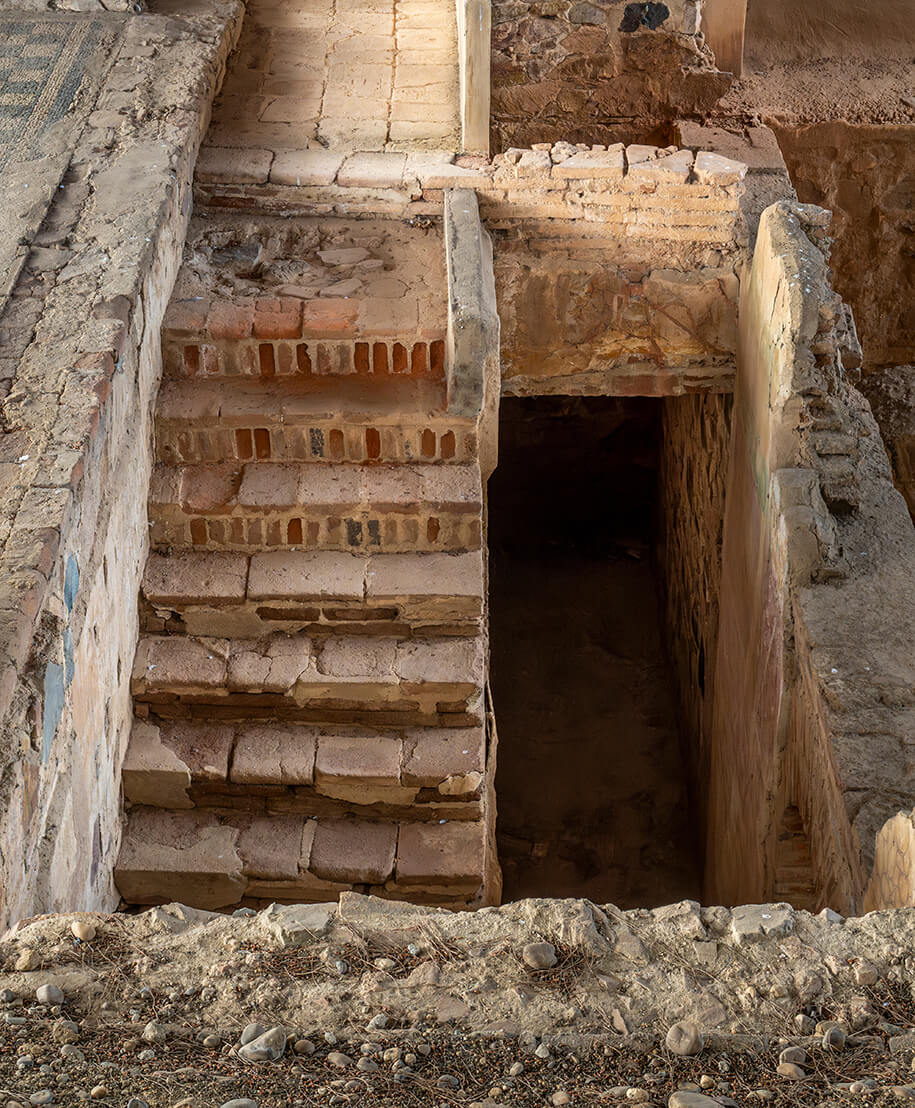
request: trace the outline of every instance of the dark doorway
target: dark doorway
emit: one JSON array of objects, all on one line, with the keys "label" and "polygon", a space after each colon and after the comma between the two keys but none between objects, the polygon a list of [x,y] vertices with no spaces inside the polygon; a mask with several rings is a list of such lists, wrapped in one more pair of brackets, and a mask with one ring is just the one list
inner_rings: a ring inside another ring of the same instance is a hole
[{"label": "dark doorway", "polygon": [[677,724],[673,678],[663,650],[653,546],[656,527],[660,401],[644,398],[504,398],[500,423],[500,461],[489,485],[490,594],[493,698],[499,735],[497,782],[498,837],[506,901],[529,896],[580,896],[625,907],[660,905],[700,894],[700,872]]}]

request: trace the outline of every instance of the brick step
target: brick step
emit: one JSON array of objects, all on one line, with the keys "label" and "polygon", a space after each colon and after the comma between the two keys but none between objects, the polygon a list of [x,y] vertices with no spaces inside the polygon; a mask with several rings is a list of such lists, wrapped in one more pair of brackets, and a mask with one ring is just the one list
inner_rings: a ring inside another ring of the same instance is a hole
[{"label": "brick step", "polygon": [[446,350],[444,321],[440,320],[431,326],[419,318],[419,304],[414,300],[326,298],[303,301],[294,297],[238,301],[179,300],[170,302],[161,331],[164,376],[200,378],[301,378],[358,375],[365,378],[406,377],[443,380]]},{"label": "brick step", "polygon": [[482,552],[380,554],[282,550],[252,554],[221,551],[175,551],[169,554],[151,553],[145,569],[140,602],[141,629],[150,632],[244,638],[255,638],[277,631],[325,635],[332,632],[406,637],[419,632],[435,634],[473,634],[482,617],[484,581]]},{"label": "brick step", "polygon": [[353,377],[334,380],[252,382],[248,380],[165,380],[159,394],[156,418],[157,459],[167,464],[264,460],[351,462],[443,462],[461,464],[477,457],[476,429],[472,421],[451,418],[442,412],[446,404],[444,382],[404,380],[368,381]]},{"label": "brick step", "polygon": [[131,686],[138,714],[172,718],[191,717],[215,719],[263,717],[334,723],[466,726],[481,722],[485,644],[482,636],[408,639],[335,635],[323,639],[278,633],[261,639],[198,638],[186,636],[141,635],[134,662]]},{"label": "brick step", "polygon": [[478,821],[420,822],[369,821],[352,818],[314,820],[300,815],[255,815],[198,810],[172,811],[139,805],[130,810],[114,878],[123,899],[132,904],[154,904],[175,901],[206,909],[228,908],[246,900],[286,902],[326,902],[349,890],[459,908],[482,904],[489,860],[484,823]]},{"label": "brick step", "polygon": [[170,809],[204,808],[264,815],[304,815],[321,818],[339,818],[354,814],[373,820],[479,820],[483,814],[485,744],[483,728],[415,728],[399,731],[346,727],[331,728],[266,721],[220,722],[135,720],[123,768],[124,797],[131,803]]},{"label": "brick step", "polygon": [[377,549],[391,552],[477,550],[481,543],[482,488],[479,468],[475,465],[444,466],[427,464],[382,465],[275,462],[266,461],[243,464],[236,462],[176,467],[157,466],[150,486],[149,507],[152,547],[254,550],[286,547],[337,550]]}]

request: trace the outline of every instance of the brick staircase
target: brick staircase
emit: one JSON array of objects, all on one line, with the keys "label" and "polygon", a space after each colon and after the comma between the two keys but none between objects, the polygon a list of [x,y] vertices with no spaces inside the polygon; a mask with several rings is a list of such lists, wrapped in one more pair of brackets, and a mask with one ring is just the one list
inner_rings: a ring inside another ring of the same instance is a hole
[{"label": "brick staircase", "polygon": [[[210,909],[278,901],[327,900],[348,889],[456,908],[498,901],[500,878],[494,847],[493,751],[487,726],[482,484],[475,415],[449,413],[444,341],[431,338],[418,356],[414,334],[400,343],[353,326],[336,337],[353,356],[340,373],[293,349],[312,341],[297,321],[287,352],[272,339],[268,357],[225,304],[217,312],[223,328],[214,348],[211,319],[191,302],[172,304],[163,329],[164,373],[156,420],[157,463],[149,495],[151,550],[142,584],[140,634],[132,680],[136,720],[122,772],[128,817],[115,879],[125,902],[147,905],[175,899]],[[289,318],[282,301],[269,301],[270,316]]]}]

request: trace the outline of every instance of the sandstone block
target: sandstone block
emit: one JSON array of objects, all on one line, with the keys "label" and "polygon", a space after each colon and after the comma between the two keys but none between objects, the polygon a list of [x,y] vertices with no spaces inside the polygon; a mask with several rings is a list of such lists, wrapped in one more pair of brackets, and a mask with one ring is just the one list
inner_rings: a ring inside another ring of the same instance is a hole
[{"label": "sandstone block", "polygon": [[239,725],[230,774],[231,781],[238,784],[279,784],[291,786],[307,786],[313,783],[317,736],[316,728],[268,722],[263,723],[253,722],[248,724]]},{"label": "sandstone block", "polygon": [[406,159],[405,154],[387,153],[357,153],[347,158],[337,175],[337,182],[341,187],[352,188],[398,189],[402,186]]},{"label": "sandstone block", "polygon": [[263,184],[267,181],[273,157],[273,151],[248,147],[237,148],[205,146],[200,150],[195,171],[196,178],[202,183],[235,184]]},{"label": "sandstone block", "polygon": [[402,778],[403,784],[427,788],[434,788],[455,775],[482,774],[485,767],[485,737],[483,727],[473,728],[419,728],[406,732],[403,739],[405,751]]},{"label": "sandstone block", "polygon": [[432,553],[373,555],[368,560],[365,574],[366,594],[369,598],[423,596],[482,597],[483,587],[482,551],[472,551],[467,553],[451,554]]},{"label": "sandstone block", "polygon": [[181,813],[139,807],[131,811],[115,872],[115,881],[124,899],[137,904],[154,904],[175,901],[206,909],[216,909],[233,904],[243,896],[246,884],[237,848],[238,830],[221,825],[213,815],[194,812]]},{"label": "sandstone block", "polygon": [[364,598],[365,560],[363,556],[329,551],[276,551],[252,555],[247,590],[248,597],[255,600],[272,599],[299,600],[315,597],[359,601]]},{"label": "sandstone block", "polygon": [[377,735],[370,737],[339,735],[324,735],[319,738],[315,769],[316,785],[339,783],[355,785],[399,785],[403,747],[401,739],[391,736]]},{"label": "sandstone block", "polygon": [[199,640],[174,636],[170,637],[142,636],[139,642],[133,668],[132,689],[135,694],[144,691],[161,689],[176,690],[221,688],[225,680],[227,643],[223,640]]},{"label": "sandstone block", "polygon": [[705,151],[701,151],[696,154],[693,172],[696,180],[699,184],[718,186],[729,186],[742,181],[746,174],[748,168],[744,164],[723,156]]},{"label": "sandstone block", "polygon": [[345,819],[345,820],[320,820],[315,828],[309,866],[312,873],[326,880],[345,883],[376,884],[385,882],[393,871],[397,838],[397,825]]},{"label": "sandstone block", "polygon": [[241,601],[244,597],[248,570],[247,555],[228,552],[206,552],[178,551],[166,556],[151,551],[145,568],[142,588],[144,595],[152,604],[166,606],[176,604],[196,602],[211,604],[224,604]]},{"label": "sandstone block", "polygon": [[269,178],[272,183],[283,185],[304,186],[327,186],[333,184],[346,156],[322,149],[278,151],[271,167]]},{"label": "sandstone block", "polygon": [[238,834],[237,850],[242,862],[242,870],[245,875],[270,880],[293,880],[298,877],[304,825],[303,817],[287,816],[256,817],[242,824]]},{"label": "sandstone block", "polygon": [[483,877],[485,829],[481,823],[453,822],[444,824],[409,823],[401,825],[398,841],[396,879],[401,885],[421,885],[426,884],[445,885],[470,883]]},{"label": "sandstone block", "polygon": [[127,751],[122,768],[122,784],[125,798],[133,803],[172,809],[192,808],[193,804],[186,792],[191,783],[191,770],[174,751],[161,740],[159,727],[137,719],[133,726]]}]

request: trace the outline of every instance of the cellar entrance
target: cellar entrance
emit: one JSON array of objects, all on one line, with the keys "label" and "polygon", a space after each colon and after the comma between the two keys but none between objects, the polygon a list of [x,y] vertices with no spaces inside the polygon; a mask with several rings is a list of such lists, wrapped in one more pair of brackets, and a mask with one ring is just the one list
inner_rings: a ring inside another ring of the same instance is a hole
[{"label": "cellar entrance", "polygon": [[504,873],[504,900],[541,896],[584,897],[625,907],[658,905],[700,895],[699,834],[691,810],[682,756],[673,675],[664,652],[654,545],[657,523],[661,401],[643,398],[502,398],[499,465],[489,484],[491,679],[500,740],[497,780],[499,853]]}]

